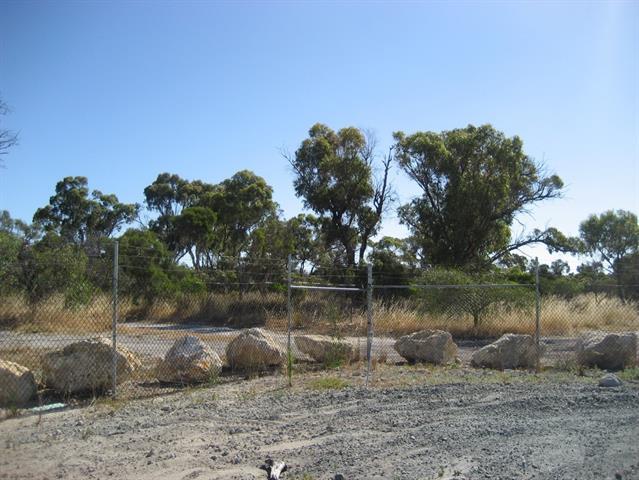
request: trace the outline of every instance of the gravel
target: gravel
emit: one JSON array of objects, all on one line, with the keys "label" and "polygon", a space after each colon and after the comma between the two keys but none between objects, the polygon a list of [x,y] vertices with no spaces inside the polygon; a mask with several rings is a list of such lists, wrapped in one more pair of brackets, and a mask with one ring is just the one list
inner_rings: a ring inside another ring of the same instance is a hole
[{"label": "gravel", "polygon": [[101,401],[86,407],[39,416],[17,417],[0,422],[0,478],[21,479],[96,479],[265,479],[265,473],[258,468],[267,456],[288,463],[289,469],[281,479],[362,479],[617,479],[639,479],[639,383],[631,380],[616,388],[599,388],[598,379],[483,382],[480,374],[478,382],[365,388],[350,387],[339,390],[315,390],[299,386],[291,390],[280,387],[281,379],[267,377],[239,383],[184,391],[170,396],[127,402]]}]

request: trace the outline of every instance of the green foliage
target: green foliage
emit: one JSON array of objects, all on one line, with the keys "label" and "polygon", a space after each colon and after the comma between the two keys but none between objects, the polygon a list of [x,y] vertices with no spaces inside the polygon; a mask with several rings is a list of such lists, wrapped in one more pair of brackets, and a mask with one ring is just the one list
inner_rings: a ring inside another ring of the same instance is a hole
[{"label": "green foliage", "polygon": [[315,390],[331,390],[347,388],[349,385],[349,383],[342,379],[337,377],[325,377],[314,380],[311,384],[311,388]]},{"label": "green foliage", "polygon": [[623,295],[629,298],[639,299],[639,252],[637,252],[624,257],[615,263],[615,272],[617,273],[618,283],[623,287]]},{"label": "green foliage", "polygon": [[336,132],[324,125],[317,123],[309,131],[309,137],[304,140],[296,152],[294,158],[289,159],[296,175],[294,186],[297,196],[302,197],[306,208],[313,210],[320,216],[321,227],[327,249],[336,244],[342,249],[342,262],[349,266],[355,265],[356,250],[359,243],[359,261],[362,261],[370,237],[376,234],[379,228],[383,211],[389,199],[388,175],[390,160],[384,163],[384,177],[378,182],[374,181],[372,167],[374,148],[374,142],[367,138],[362,131],[352,127],[344,128]]},{"label": "green foliage", "polygon": [[210,208],[199,206],[187,207],[179,216],[173,217],[173,228],[174,226],[173,238],[178,250],[187,252],[195,269],[198,270],[202,268],[206,253],[213,241],[215,225],[217,221],[217,215]]},{"label": "green foliage", "polygon": [[[637,259],[639,252],[639,226],[636,214],[623,210],[610,210],[598,215],[591,215],[580,224],[580,237],[582,244],[582,252],[591,256],[595,260],[591,265],[591,271],[596,272],[597,267],[601,266],[613,274],[617,287],[617,291],[620,298],[639,297],[639,290],[636,286],[636,281],[639,277],[639,263]],[[624,284],[631,285],[625,288]]]},{"label": "green foliage", "polygon": [[409,136],[401,132],[395,133],[395,153],[400,166],[422,190],[422,196],[401,207],[399,213],[401,221],[410,228],[429,264],[452,267],[463,267],[470,265],[485,267],[520,246],[536,242],[547,242],[558,248],[558,231],[537,231],[525,238],[512,240],[510,227],[516,216],[541,200],[559,197],[563,184],[557,175],[546,176],[541,166],[523,152],[523,141],[517,136],[509,138],[489,125],[478,127],[470,125],[466,128],[440,132],[419,132]]},{"label": "green foliage", "polygon": [[180,240],[179,230],[175,223],[176,219],[184,209],[194,205],[198,202],[202,193],[213,189],[215,187],[199,182],[190,182],[174,174],[162,173],[157,176],[155,181],[144,189],[145,203],[149,211],[158,213],[158,217],[150,222],[149,227],[164,242],[175,257],[179,258],[185,254],[188,246],[183,236]]},{"label": "green foliage", "polygon": [[50,197],[49,205],[38,209],[34,215],[33,221],[42,225],[46,231],[55,233],[61,237],[65,242],[84,247],[96,248],[102,238],[109,237],[122,226],[134,220],[140,207],[136,204],[126,204],[120,203],[115,195],[104,194],[96,189],[89,195],[87,177],[66,177],[57,183],[54,196]]},{"label": "green foliage", "polygon": [[[418,267],[418,261],[414,251],[412,248],[411,239],[402,239],[386,236],[371,244],[372,248],[367,260],[373,266],[373,282],[378,285],[409,285]],[[410,295],[409,291],[405,289],[382,289],[375,292],[376,298],[386,301],[390,301],[398,297],[405,297]]]},{"label": "green foliage", "polygon": [[22,241],[17,235],[4,231],[0,231],[0,289],[4,292],[14,291],[18,287],[17,280],[18,258],[22,248]]},{"label": "green foliage", "polygon": [[626,381],[639,381],[639,367],[634,367],[630,368],[627,368],[617,373],[618,376],[621,380]]},{"label": "green foliage", "polygon": [[170,217],[178,215],[183,208],[190,205],[192,201],[192,196],[189,187],[189,182],[174,174],[162,173],[157,176],[155,181],[144,189],[145,202],[149,210],[158,212],[161,217]]},{"label": "green foliage", "polygon": [[637,216],[629,211],[619,210],[615,211],[609,210],[600,215],[592,215],[580,224],[580,236],[583,243],[583,252],[590,255],[608,267],[611,271],[615,271],[615,264],[623,260],[627,256],[639,252],[639,227]]},{"label": "green foliage", "polygon": [[[422,300],[422,307],[425,312],[445,314],[455,317],[461,314],[469,314],[473,319],[474,328],[480,327],[482,323],[493,307],[508,308],[514,309],[529,308],[534,305],[534,289],[524,286],[518,287],[516,282],[509,281],[508,276],[500,272],[491,272],[479,275],[471,275],[460,270],[444,269],[433,269],[425,272],[418,282],[429,287],[421,288],[416,288],[412,291]],[[487,285],[512,285],[514,286],[487,286]]]},{"label": "green foliage", "polygon": [[69,306],[79,302],[87,303],[88,295],[80,292],[79,284],[85,280],[88,259],[84,251],[77,246],[68,244],[64,239],[54,233],[49,233],[41,240],[32,246],[28,246],[22,250],[19,257],[18,272],[19,281],[32,301],[37,301],[58,292],[65,292],[65,301]]},{"label": "green foliage", "polygon": [[227,256],[237,260],[246,252],[252,232],[274,215],[276,206],[272,199],[272,189],[263,178],[249,171],[243,170],[217,185],[208,184],[200,181],[187,181],[178,176],[166,173],[160,174],[152,184],[145,188],[145,202],[150,210],[158,213],[159,217],[151,222],[150,228],[167,247],[176,261],[188,255],[194,267],[199,270],[221,266],[225,268],[232,267],[234,262],[223,261],[223,257]]},{"label": "green foliage", "polygon": [[174,264],[170,253],[166,247],[158,238],[156,234],[148,230],[129,229],[120,239],[120,267],[122,274],[121,284],[123,289],[132,293],[135,298],[141,298],[148,302],[157,297],[164,298],[174,297],[181,293],[198,293],[205,290],[204,282],[191,270],[185,267]]},{"label": "green foliage", "polygon": [[34,228],[11,218],[8,212],[0,212],[0,285],[3,293],[24,291],[30,300],[36,301],[55,293],[65,293],[65,303],[69,306],[88,303],[92,297],[94,288],[85,278],[88,259],[84,251],[74,245],[67,244],[59,235],[50,232],[41,238]]},{"label": "green foliage", "polygon": [[68,287],[65,293],[65,307],[70,308],[85,306],[89,304],[93,297],[95,292],[95,287],[85,278],[82,276],[73,280]]},{"label": "green foliage", "polygon": [[218,215],[222,232],[220,236],[221,246],[223,250],[231,253],[235,256],[239,254],[245,245],[251,231],[267,218],[275,212],[275,205],[272,199],[272,189],[264,179],[247,170],[242,170],[220,184],[220,189],[210,196],[207,202]]},{"label": "green foliage", "polygon": [[333,345],[326,350],[322,363],[322,367],[325,369],[338,369],[350,362],[351,358],[350,350],[342,347],[338,345]]}]

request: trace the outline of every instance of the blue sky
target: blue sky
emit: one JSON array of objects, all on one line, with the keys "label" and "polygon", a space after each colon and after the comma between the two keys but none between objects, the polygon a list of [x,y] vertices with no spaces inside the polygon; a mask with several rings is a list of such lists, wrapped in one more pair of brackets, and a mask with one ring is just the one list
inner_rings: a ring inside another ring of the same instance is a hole
[{"label": "blue sky", "polygon": [[[382,153],[392,143],[392,131],[443,130],[488,122],[508,134],[522,136],[528,154],[543,161],[567,183],[565,198],[537,207],[519,220],[529,228],[553,226],[574,235],[585,216],[612,208],[639,211],[639,2],[630,2],[198,2],[15,2],[4,0],[0,3],[0,93],[13,110],[2,125],[20,131],[20,144],[5,159],[6,168],[0,171],[0,208],[29,221],[35,209],[47,203],[57,181],[67,175],[87,175],[91,188],[117,194],[123,202],[143,202],[143,189],[165,170],[190,179],[218,182],[245,168],[267,178],[286,217],[302,210],[292,188],[292,174],[280,151],[296,149],[313,123],[320,121],[336,129],[351,125],[375,131]],[[401,173],[395,173],[395,186],[403,203],[419,192]],[[386,220],[384,233],[401,236],[406,234],[393,217]]]}]

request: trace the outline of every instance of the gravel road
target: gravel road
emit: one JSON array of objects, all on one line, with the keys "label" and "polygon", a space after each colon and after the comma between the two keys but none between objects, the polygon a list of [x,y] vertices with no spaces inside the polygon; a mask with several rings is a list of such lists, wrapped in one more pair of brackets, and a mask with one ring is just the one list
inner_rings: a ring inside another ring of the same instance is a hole
[{"label": "gravel road", "polygon": [[[639,479],[639,381],[630,381],[618,388],[599,388],[594,378],[539,376],[523,372],[454,371],[442,373],[436,384],[428,383],[438,373],[424,368],[387,366],[377,374],[374,388],[349,387],[337,390],[318,390],[323,374],[313,373],[299,379],[292,390],[279,388],[281,377],[264,377],[249,381],[189,390],[164,397],[117,403],[102,401],[88,407],[44,415],[10,419],[0,422],[0,478],[27,479],[264,479],[266,475],[257,468],[267,455],[291,465],[283,479],[332,479],[338,473],[349,479]],[[384,384],[384,378],[391,378],[395,384]],[[461,380],[449,375],[465,375]]]}]

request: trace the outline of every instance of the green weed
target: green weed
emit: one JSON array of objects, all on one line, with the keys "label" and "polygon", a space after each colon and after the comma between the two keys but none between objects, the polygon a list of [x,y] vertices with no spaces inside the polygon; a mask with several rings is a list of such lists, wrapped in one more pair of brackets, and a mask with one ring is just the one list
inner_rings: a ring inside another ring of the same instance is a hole
[{"label": "green weed", "polygon": [[335,377],[325,377],[318,379],[314,380],[311,384],[311,388],[315,390],[321,390],[342,389],[347,387],[350,385],[345,380]]}]

